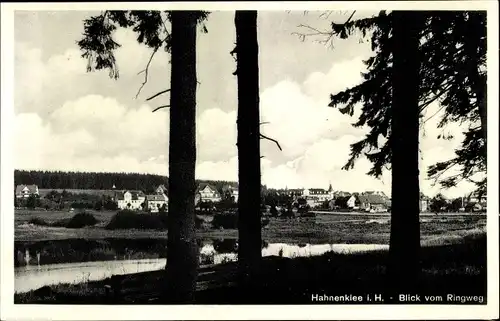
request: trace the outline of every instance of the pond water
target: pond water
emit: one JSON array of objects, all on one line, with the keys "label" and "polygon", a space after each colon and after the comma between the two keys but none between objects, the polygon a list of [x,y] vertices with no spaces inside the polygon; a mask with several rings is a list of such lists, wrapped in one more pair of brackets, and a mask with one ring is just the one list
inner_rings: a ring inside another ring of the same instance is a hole
[{"label": "pond water", "polygon": [[[118,240],[89,241],[83,240],[47,241],[26,245],[16,245],[18,257],[15,272],[15,292],[25,292],[39,288],[43,286],[65,283],[80,283],[105,279],[113,275],[119,275],[158,270],[165,268],[166,260],[162,252],[166,244],[166,240]],[[262,242],[262,256],[304,257],[319,255],[332,251],[338,253],[352,253],[388,249],[388,245],[378,244],[302,244],[270,243]],[[225,262],[237,260],[237,241],[232,238],[222,240],[205,240],[200,242],[200,265],[211,264],[220,264]]]}]

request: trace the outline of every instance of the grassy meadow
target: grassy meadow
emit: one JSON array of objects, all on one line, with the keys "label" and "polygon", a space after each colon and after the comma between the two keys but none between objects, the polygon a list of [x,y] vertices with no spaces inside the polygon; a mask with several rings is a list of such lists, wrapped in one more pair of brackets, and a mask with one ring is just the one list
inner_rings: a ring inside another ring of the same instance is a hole
[{"label": "grassy meadow", "polygon": [[[320,213],[316,217],[300,218],[270,218],[269,224],[262,229],[262,238],[268,242],[321,244],[326,243],[364,243],[387,244],[389,240],[390,230],[390,217],[386,214],[372,215],[368,214],[360,215],[346,213],[342,214]],[[33,242],[45,240],[57,240],[79,238],[87,239],[124,238],[132,239],[153,238],[162,239],[167,237],[167,232],[162,230],[118,229],[110,230],[105,228],[116,213],[115,211],[84,211],[93,215],[98,221],[96,225],[77,229],[35,225],[29,224],[30,220],[39,219],[49,223],[53,223],[73,217],[78,212],[58,211],[15,210],[15,240],[21,242]],[[469,214],[457,215],[442,215],[421,216],[421,233],[423,242],[430,240],[453,238],[484,230],[486,222],[486,216]],[[237,229],[213,229],[207,224],[197,230],[200,239],[207,238],[238,238]],[[209,224],[212,216],[198,216]]]}]

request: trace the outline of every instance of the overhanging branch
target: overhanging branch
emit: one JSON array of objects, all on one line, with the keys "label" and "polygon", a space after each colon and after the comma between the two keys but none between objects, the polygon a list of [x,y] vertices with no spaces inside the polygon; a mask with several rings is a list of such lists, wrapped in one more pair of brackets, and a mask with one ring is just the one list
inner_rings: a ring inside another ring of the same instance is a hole
[{"label": "overhanging branch", "polygon": [[169,105],[163,105],[161,106],[156,108],[151,112],[156,112],[157,110],[165,108],[169,108],[171,106]]},{"label": "overhanging branch", "polygon": [[146,99],[146,101],[149,101],[157,97],[158,96],[170,91],[170,89],[166,89],[166,90],[161,91]]},{"label": "overhanging branch", "polygon": [[273,142],[276,144],[280,151],[282,151],[282,149],[278,141],[269,137],[266,136],[262,134],[259,134],[261,139],[265,139]]},{"label": "overhanging branch", "polygon": [[[297,28],[305,28],[311,32],[309,33],[305,33],[293,32],[292,35],[297,35],[301,41],[305,41],[306,37],[315,36],[324,36],[327,38],[323,40],[318,40],[317,42],[324,45],[330,43],[330,47],[334,48],[333,47],[333,43],[332,38],[339,33],[335,31],[320,30],[316,28],[312,27],[308,25],[300,24]],[[343,24],[344,26],[351,22],[352,19],[357,10],[354,10],[347,20]],[[331,12],[327,14],[327,18],[330,16]],[[325,16],[324,12],[320,17]]]},{"label": "overhanging branch", "polygon": [[138,74],[139,76],[142,72],[143,73],[145,74],[143,83],[142,83],[137,92],[135,98],[137,99],[144,86],[145,86],[148,81],[148,74],[150,65],[154,56],[158,50],[161,46],[161,44],[155,48],[152,53],[149,59],[145,69],[140,71]]}]

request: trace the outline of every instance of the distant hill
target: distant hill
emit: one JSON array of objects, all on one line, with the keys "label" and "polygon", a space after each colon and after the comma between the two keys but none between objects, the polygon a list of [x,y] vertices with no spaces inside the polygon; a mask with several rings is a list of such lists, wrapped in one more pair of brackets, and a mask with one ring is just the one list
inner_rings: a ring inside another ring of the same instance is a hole
[{"label": "distant hill", "polygon": [[[52,171],[22,170],[14,170],[14,179],[15,185],[24,184],[35,184],[45,192],[52,190],[82,190],[78,193],[87,193],[92,194],[91,190],[112,190],[113,184],[117,190],[141,190],[147,193],[152,192],[161,184],[168,188],[168,177],[154,174],[126,173],[98,172],[74,172]],[[224,185],[229,184],[238,186],[236,182],[203,180],[197,180],[197,183],[209,183],[214,186],[221,192]]]}]

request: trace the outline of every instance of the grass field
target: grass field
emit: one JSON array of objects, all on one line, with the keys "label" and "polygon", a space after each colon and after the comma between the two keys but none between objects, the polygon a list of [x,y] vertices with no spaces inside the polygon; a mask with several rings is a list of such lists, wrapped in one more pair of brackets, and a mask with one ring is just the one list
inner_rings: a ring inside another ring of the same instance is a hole
[{"label": "grass field", "polygon": [[[360,215],[344,214],[340,215],[318,214],[315,218],[280,219],[274,218],[269,223],[262,231],[262,238],[269,242],[322,244],[320,243],[364,243],[387,244],[389,240],[390,228],[390,218],[386,215]],[[37,211],[15,210],[15,241],[31,242],[45,240],[57,240],[75,238],[93,239],[114,238],[127,238],[131,239],[152,238],[167,238],[167,231],[135,230],[107,230],[103,228],[110,220],[116,212],[112,211],[87,211],[95,216],[99,222],[96,226],[76,229],[34,226],[26,224],[31,218],[39,218],[51,223],[63,219],[71,218],[75,213],[59,211]],[[454,238],[485,230],[486,219],[484,215],[444,215],[421,216],[421,229],[422,241],[437,240],[444,240],[448,238]],[[199,229],[197,232],[200,238],[238,238],[237,229],[218,230],[214,229]]]}]

